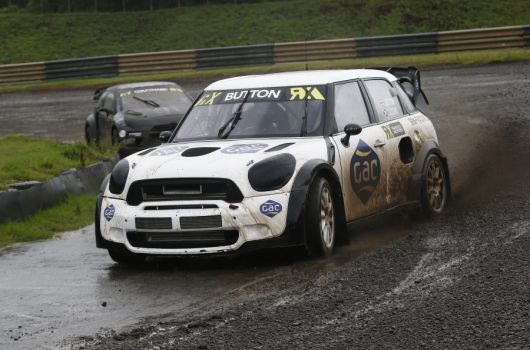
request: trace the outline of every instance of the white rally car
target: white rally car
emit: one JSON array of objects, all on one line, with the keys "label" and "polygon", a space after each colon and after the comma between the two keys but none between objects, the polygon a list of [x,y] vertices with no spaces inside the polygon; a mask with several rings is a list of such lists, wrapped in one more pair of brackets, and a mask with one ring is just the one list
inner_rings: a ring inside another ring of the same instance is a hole
[{"label": "white rally car", "polygon": [[238,77],[215,82],[204,90],[173,133],[162,133],[168,143],[135,154],[121,160],[102,184],[96,207],[96,239],[98,247],[107,249],[114,260],[120,262],[136,262],[148,255],[190,255],[241,252],[260,248],[304,246],[313,254],[330,255],[337,242],[346,240],[348,228],[360,220],[397,208],[415,206],[428,215],[438,215],[446,206],[450,193],[447,162],[439,147],[436,132],[431,122],[416,106],[416,102],[425,97],[421,89],[418,69],[413,68],[307,71]]}]

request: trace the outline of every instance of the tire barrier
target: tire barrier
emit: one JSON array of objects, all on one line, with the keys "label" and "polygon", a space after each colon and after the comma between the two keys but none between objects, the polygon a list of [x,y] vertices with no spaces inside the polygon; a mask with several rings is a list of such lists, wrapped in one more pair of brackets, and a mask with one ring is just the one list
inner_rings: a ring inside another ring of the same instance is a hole
[{"label": "tire barrier", "polygon": [[310,41],[229,47],[183,50],[119,55],[33,63],[0,65],[0,84],[79,78],[123,76],[138,74],[171,72],[175,70],[271,64],[277,63],[343,59],[397,55],[431,54],[456,51],[526,47],[530,47],[530,25],[517,26],[423,33],[400,35]]},{"label": "tire barrier", "polygon": [[111,160],[97,163],[82,169],[73,169],[65,172],[54,178],[35,185],[27,189],[18,191],[6,191],[0,192],[0,223],[9,220],[18,220],[23,219],[42,209],[53,205],[64,199],[66,195],[86,193],[97,194],[101,182],[108,173],[112,170],[113,166],[117,161],[119,157],[116,157]]}]

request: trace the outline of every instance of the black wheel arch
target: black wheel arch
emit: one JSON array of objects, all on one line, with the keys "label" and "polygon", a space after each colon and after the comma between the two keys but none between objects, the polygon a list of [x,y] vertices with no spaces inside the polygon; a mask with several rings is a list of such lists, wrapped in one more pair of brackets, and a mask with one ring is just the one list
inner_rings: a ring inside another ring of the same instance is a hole
[{"label": "black wheel arch", "polygon": [[447,178],[448,199],[451,197],[451,189],[450,176],[447,158],[442,152],[438,144],[435,140],[427,140],[421,147],[415,158],[412,171],[412,180],[408,195],[409,201],[419,201],[420,199],[421,188],[423,181],[424,169],[426,160],[431,154],[435,154],[441,159]]},{"label": "black wheel arch", "polygon": [[110,242],[106,241],[101,234],[100,227],[101,208],[102,204],[103,195],[108,184],[109,183],[111,174],[108,174],[101,183],[97,197],[96,203],[95,216],[95,232],[96,248],[108,248]]},{"label": "black wheel arch", "polygon": [[305,218],[306,206],[308,202],[310,189],[316,179],[323,177],[328,181],[331,187],[336,206],[337,237],[339,242],[346,240],[344,238],[347,234],[343,196],[339,177],[335,170],[330,163],[322,159],[315,159],[309,161],[300,168],[295,177],[291,191],[288,207],[286,230],[296,237],[298,243],[306,244],[305,231]]}]

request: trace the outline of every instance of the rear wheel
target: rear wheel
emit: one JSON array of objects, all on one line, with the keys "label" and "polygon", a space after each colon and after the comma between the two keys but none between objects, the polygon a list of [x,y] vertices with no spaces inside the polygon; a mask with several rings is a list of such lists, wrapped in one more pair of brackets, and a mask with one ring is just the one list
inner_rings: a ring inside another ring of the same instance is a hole
[{"label": "rear wheel", "polygon": [[139,265],[145,261],[145,255],[137,254],[130,252],[124,248],[119,250],[117,249],[110,249],[109,247],[108,252],[112,260],[118,263],[128,265]]},{"label": "rear wheel", "polygon": [[312,254],[326,257],[332,254],[335,244],[336,232],[335,203],[329,182],[324,178],[319,178],[313,185],[310,190],[309,201],[307,205],[306,230],[308,246]]},{"label": "rear wheel", "polygon": [[432,153],[427,159],[425,163],[422,188],[421,193],[421,203],[423,211],[426,216],[431,217],[441,214],[447,205],[448,195],[448,190],[447,175],[440,157]]}]

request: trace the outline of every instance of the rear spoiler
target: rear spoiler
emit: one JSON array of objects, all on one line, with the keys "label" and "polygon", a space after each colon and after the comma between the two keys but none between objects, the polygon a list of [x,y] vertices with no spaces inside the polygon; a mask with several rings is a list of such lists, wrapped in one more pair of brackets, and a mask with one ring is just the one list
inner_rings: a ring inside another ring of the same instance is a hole
[{"label": "rear spoiler", "polygon": [[[428,100],[426,96],[421,87],[420,72],[418,68],[414,67],[402,68],[404,67],[379,67],[371,69],[383,70],[395,76],[402,85],[405,91],[416,105],[417,100],[420,95],[424,98],[426,103],[429,104]],[[407,89],[407,84],[403,85],[404,82],[410,84],[412,88]]]}]

